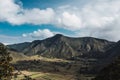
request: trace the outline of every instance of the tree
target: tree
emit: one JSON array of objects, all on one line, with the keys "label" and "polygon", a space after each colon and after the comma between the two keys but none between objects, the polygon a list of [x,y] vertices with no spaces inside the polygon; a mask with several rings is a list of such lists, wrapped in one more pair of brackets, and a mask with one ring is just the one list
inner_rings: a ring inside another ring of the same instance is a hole
[{"label": "tree", "polygon": [[0,43],[0,80],[11,80],[13,74],[11,73],[13,73],[13,69],[15,69],[11,66],[10,62],[12,61],[12,57],[10,57],[10,54],[7,49],[5,45],[4,47],[4,45]]}]

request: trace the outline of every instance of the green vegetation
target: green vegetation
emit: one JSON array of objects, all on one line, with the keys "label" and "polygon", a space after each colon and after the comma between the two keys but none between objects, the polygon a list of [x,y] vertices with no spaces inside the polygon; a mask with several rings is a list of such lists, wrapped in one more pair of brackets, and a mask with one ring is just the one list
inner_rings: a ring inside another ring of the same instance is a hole
[{"label": "green vegetation", "polygon": [[10,53],[8,52],[6,47],[2,44],[0,44],[0,79],[3,80],[10,80],[13,74],[12,73],[14,68],[10,65],[10,61],[12,61],[12,57],[9,56]]},{"label": "green vegetation", "polygon": [[[8,52],[7,47],[0,43],[0,80],[11,80],[14,75],[14,79],[17,78],[17,73],[14,73],[14,68],[11,64],[10,62],[14,59],[10,56],[10,52]],[[22,80],[35,80],[31,78],[31,77],[24,75],[24,79]]]}]

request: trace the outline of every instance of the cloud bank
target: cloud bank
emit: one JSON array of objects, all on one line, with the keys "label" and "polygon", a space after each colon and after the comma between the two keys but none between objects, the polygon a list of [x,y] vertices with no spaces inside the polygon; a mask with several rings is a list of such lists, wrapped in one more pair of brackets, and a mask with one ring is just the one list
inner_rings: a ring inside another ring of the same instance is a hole
[{"label": "cloud bank", "polygon": [[[108,39],[113,40],[119,40],[120,38],[119,33],[120,35],[120,0],[95,0],[87,1],[86,4],[85,4],[81,6],[76,6],[64,5],[54,9],[50,8],[42,9],[37,8],[29,9],[25,9],[20,5],[16,4],[14,0],[0,0],[0,22],[8,22],[11,24],[15,25],[30,24],[36,25],[47,24],[51,24],[57,26],[55,27],[63,28],[74,32],[77,33],[73,35],[78,36],[91,36],[95,37]],[[34,37],[36,37],[32,35],[36,35],[38,38],[38,33],[40,33],[39,36],[43,35],[44,33],[44,31],[39,30],[29,34],[27,34],[27,36],[30,35]],[[48,33],[50,32],[48,29]],[[77,1],[76,3],[78,3]],[[51,34],[52,36],[52,33]]]}]

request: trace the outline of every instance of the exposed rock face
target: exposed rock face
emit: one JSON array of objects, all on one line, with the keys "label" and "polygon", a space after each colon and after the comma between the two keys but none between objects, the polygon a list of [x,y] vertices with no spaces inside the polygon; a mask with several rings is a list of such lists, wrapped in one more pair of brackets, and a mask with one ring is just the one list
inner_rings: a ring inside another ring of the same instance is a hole
[{"label": "exposed rock face", "polygon": [[103,54],[101,54],[107,51],[110,47],[112,47],[110,46],[115,44],[114,42],[110,42],[106,40],[99,39],[90,37],[76,38],[67,37],[60,34],[55,35],[54,37],[48,38],[44,40],[37,40],[30,43],[22,43],[18,44],[10,45],[8,47],[17,51],[20,52],[24,53],[26,55],[33,55],[37,54],[47,57],[65,58],[78,57],[76,56],[82,57],[80,56],[85,57],[97,57],[95,58],[99,57],[103,57]]}]

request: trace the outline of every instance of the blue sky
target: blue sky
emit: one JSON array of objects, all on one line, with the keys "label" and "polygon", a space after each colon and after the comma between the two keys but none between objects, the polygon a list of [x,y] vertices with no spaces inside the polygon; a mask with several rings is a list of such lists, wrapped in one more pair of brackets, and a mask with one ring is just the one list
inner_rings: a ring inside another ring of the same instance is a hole
[{"label": "blue sky", "polygon": [[120,1],[118,0],[28,0],[0,0],[0,42],[7,44],[19,43],[23,42],[27,42],[39,39],[39,40],[54,36],[54,35],[59,33],[62,34],[69,36],[76,37],[84,37],[89,36],[94,37],[101,38],[113,41],[117,41],[120,40],[120,36],[117,34],[120,34],[120,22],[119,24],[120,18]]},{"label": "blue sky", "polygon": [[[84,4],[88,2],[88,0],[30,0],[28,1],[24,0],[20,0],[23,1],[21,2],[25,4],[23,4],[24,8],[34,8],[35,7],[44,9],[49,7],[54,8],[56,8],[64,5],[68,5],[79,6]],[[31,3],[32,3],[32,4],[31,5]]]}]

